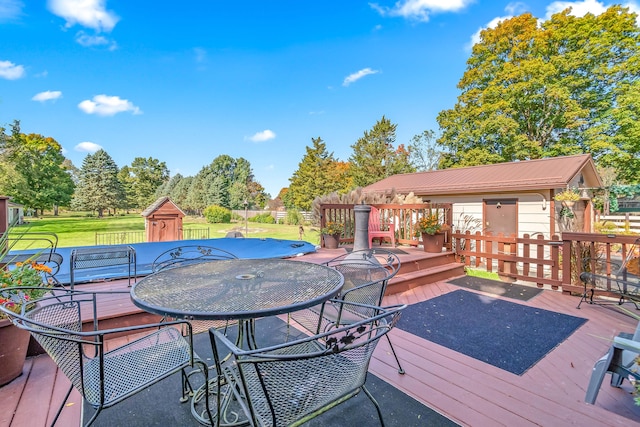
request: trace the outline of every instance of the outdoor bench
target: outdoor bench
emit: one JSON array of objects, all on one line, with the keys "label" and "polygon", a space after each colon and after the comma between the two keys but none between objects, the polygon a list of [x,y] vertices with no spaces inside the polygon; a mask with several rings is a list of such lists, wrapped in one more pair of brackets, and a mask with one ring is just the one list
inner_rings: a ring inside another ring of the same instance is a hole
[{"label": "outdoor bench", "polygon": [[134,281],[137,274],[136,267],[136,255],[135,250],[132,246],[126,245],[117,245],[113,246],[104,246],[76,249],[72,250],[70,260],[70,287],[73,291],[75,282],[75,270],[119,266],[128,266],[128,285],[131,286],[132,268],[133,266],[133,273]]}]

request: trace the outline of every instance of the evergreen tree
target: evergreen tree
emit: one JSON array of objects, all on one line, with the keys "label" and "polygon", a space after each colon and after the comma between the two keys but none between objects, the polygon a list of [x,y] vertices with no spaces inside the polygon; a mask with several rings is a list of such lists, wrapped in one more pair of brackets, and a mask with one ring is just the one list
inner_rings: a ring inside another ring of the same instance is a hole
[{"label": "evergreen tree", "polygon": [[289,180],[290,185],[286,194],[282,199],[287,207],[293,207],[307,211],[311,209],[311,204],[316,197],[340,190],[344,190],[345,178],[337,173],[338,169],[333,153],[329,153],[323,140],[319,137],[317,138],[312,138],[312,147],[307,146],[305,155],[299,164],[297,169]]},{"label": "evergreen tree", "polygon": [[391,123],[384,115],[374,126],[371,131],[365,131],[364,135],[352,146],[353,154],[349,159],[351,164],[350,171],[355,186],[363,187],[395,174],[415,172],[409,161],[409,151],[402,145],[395,148],[396,131],[397,125]]},{"label": "evergreen tree", "polygon": [[124,193],[123,187],[118,179],[118,167],[105,150],[101,149],[95,153],[86,156],[80,171],[79,182],[72,202],[74,207],[85,210],[96,211],[99,217],[103,216],[105,210],[118,207],[121,203]]}]

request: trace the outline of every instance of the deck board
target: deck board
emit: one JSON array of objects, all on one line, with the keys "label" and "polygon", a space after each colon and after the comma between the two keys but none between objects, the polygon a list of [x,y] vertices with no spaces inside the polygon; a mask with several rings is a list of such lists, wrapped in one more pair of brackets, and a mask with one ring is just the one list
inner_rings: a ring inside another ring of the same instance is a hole
[{"label": "deck board", "polygon": [[[389,335],[406,372],[405,376],[398,374],[396,364],[386,340],[381,340],[370,364],[370,371],[416,399],[464,426],[627,426],[640,425],[640,407],[634,405],[629,383],[622,389],[610,387],[606,376],[595,406],[584,403],[586,388],[593,365],[608,349],[612,338],[622,331],[632,332],[637,322],[612,306],[583,305],[576,309],[579,298],[550,290],[545,290],[528,301],[513,302],[590,319],[521,377],[395,328]],[[46,355],[28,359],[22,376],[0,390],[0,427],[45,426],[45,419],[50,422],[69,384]],[[460,288],[447,282],[437,282],[385,297],[384,304],[415,303],[439,296]],[[78,425],[80,419],[81,399],[75,390],[70,402],[63,412],[59,425]],[[128,299],[113,298],[102,315],[115,316],[135,309]],[[127,289],[125,280],[86,285],[90,288]]]}]

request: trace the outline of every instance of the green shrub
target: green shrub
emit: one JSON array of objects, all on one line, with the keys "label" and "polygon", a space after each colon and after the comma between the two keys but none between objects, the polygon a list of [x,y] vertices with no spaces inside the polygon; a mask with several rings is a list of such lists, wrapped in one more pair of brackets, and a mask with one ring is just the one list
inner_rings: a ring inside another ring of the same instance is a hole
[{"label": "green shrub", "polygon": [[272,217],[270,213],[266,212],[265,213],[259,214],[248,219],[249,222],[263,223],[274,224],[276,223],[275,218]]},{"label": "green shrub", "polygon": [[245,217],[237,213],[233,212],[232,213],[231,219],[232,221],[243,222]]},{"label": "green shrub", "polygon": [[287,214],[285,218],[285,224],[290,225],[303,225],[304,223],[304,218],[302,214],[297,210],[295,210],[297,209],[287,210]]},{"label": "green shrub", "polygon": [[229,209],[216,205],[211,205],[204,209],[203,214],[206,219],[208,223],[231,223],[231,212]]}]

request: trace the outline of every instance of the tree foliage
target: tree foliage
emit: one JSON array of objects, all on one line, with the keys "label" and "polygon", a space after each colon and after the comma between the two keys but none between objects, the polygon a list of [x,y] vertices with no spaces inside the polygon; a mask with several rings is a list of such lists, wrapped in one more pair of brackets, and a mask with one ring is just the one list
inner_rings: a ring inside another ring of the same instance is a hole
[{"label": "tree foliage", "polygon": [[363,187],[395,174],[415,172],[409,161],[409,152],[402,144],[395,148],[396,131],[397,125],[391,123],[384,115],[373,127],[371,131],[365,131],[364,135],[352,146],[354,154],[349,158],[350,164],[350,172],[354,186]]},{"label": "tree foliage", "polygon": [[439,114],[438,119],[442,134],[437,143],[448,149],[441,161],[440,167],[464,166],[585,153],[591,153],[598,164],[615,166],[620,177],[626,180],[634,179],[633,170],[637,171],[640,140],[638,74],[640,70],[640,35],[635,15],[618,6],[613,6],[600,15],[571,16],[567,11],[553,15],[549,20],[541,23],[528,13],[501,22],[496,28],[483,30],[480,43],[474,46],[464,74],[458,85],[461,92],[454,107]]},{"label": "tree foliage", "polygon": [[409,161],[416,172],[420,172],[436,170],[438,167],[443,151],[438,149],[436,141],[435,132],[431,130],[426,130],[421,134],[415,135],[412,139],[408,147],[409,155]]},{"label": "tree foliage", "polygon": [[155,192],[158,188],[169,180],[169,171],[165,163],[151,157],[148,158],[136,157],[127,169],[128,175],[127,180],[129,183],[128,188],[128,194],[132,203],[134,208],[144,209],[154,202],[156,198]]},{"label": "tree foliage", "polygon": [[65,166],[65,161],[60,144],[52,138],[36,134],[23,134],[20,130],[20,125],[18,121],[13,122],[11,135],[7,135],[4,128],[0,128],[0,172],[3,178],[0,182],[0,193],[11,196],[14,201],[34,210],[36,214],[45,210],[60,206],[68,206],[74,190],[74,183]]},{"label": "tree foliage", "polygon": [[348,173],[348,167],[344,162],[339,162],[334,158],[333,153],[329,153],[323,140],[319,137],[312,139],[312,147],[307,146],[305,155],[290,179],[290,185],[286,193],[281,192],[282,199],[286,207],[294,207],[304,210],[310,210],[312,202],[316,197],[336,191],[342,192],[348,191],[351,185],[351,181]]},{"label": "tree foliage", "polygon": [[79,175],[79,180],[72,203],[75,208],[87,210],[96,211],[99,217],[103,216],[104,210],[111,209],[115,209],[120,206],[120,202],[124,197],[124,190],[121,183],[118,178],[118,168],[113,160],[105,150],[102,149],[92,154],[87,155],[84,160]]}]

